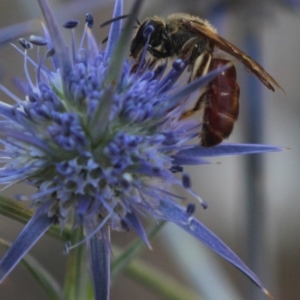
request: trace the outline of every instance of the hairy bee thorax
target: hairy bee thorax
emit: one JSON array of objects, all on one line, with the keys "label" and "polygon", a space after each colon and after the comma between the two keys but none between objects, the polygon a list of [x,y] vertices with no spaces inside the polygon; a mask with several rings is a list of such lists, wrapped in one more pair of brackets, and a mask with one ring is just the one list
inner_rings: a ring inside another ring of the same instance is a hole
[{"label": "hairy bee thorax", "polygon": [[189,64],[193,64],[199,55],[205,52],[212,53],[214,49],[214,43],[208,38],[204,35],[202,36],[197,32],[193,30],[192,23],[197,23],[202,26],[206,27],[216,33],[216,29],[206,20],[204,20],[198,17],[182,13],[177,13],[171,15],[167,18],[166,27],[171,37],[172,43],[173,54],[180,57],[184,59],[189,57]]},{"label": "hairy bee thorax", "polygon": [[170,15],[169,15],[167,19],[167,23],[171,24],[172,23],[180,23],[182,24],[190,21],[195,22],[202,26],[207,27],[207,28],[215,33],[217,33],[217,29],[207,20],[199,18],[201,17],[191,15],[186,13],[175,13]]}]

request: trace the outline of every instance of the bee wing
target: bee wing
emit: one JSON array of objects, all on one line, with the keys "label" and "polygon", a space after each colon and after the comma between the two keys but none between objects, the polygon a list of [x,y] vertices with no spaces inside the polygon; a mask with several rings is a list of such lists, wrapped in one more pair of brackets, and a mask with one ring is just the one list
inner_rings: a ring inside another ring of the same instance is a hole
[{"label": "bee wing", "polygon": [[198,34],[203,35],[213,41],[216,46],[220,49],[236,58],[248,68],[252,73],[256,75],[267,88],[273,91],[275,90],[274,87],[275,86],[280,89],[284,92],[284,91],[281,87],[272,76],[265,71],[265,69],[256,62],[249,56],[237,47],[208,28],[196,22],[188,21],[185,25],[189,27],[189,30],[193,32]]}]

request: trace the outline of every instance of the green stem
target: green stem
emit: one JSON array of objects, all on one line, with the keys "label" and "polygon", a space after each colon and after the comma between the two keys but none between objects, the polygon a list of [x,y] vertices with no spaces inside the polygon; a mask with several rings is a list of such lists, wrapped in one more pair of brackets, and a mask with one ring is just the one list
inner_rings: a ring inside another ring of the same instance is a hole
[{"label": "green stem", "polygon": [[[77,300],[84,299],[87,291],[87,286],[89,279],[89,271],[86,264],[87,258],[87,253],[85,244],[78,246],[71,250],[68,256],[67,265],[67,269],[65,277],[64,292],[64,296],[66,300]],[[80,241],[84,238],[82,229],[77,229],[72,235],[71,239],[71,243],[74,244]]]}]

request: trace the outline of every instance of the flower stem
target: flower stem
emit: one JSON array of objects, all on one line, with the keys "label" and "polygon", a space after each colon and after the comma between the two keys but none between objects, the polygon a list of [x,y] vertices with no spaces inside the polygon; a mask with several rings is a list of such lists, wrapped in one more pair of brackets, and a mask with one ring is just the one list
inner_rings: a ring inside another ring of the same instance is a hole
[{"label": "flower stem", "polygon": [[[85,245],[83,244],[71,250],[68,256],[67,269],[65,277],[64,292],[64,296],[66,300],[77,300],[84,299],[87,291],[87,287],[89,279],[89,271],[86,265],[87,257],[87,253]],[[76,243],[83,239],[83,234],[82,230],[78,229],[74,233],[71,238],[71,242],[75,244]]]}]

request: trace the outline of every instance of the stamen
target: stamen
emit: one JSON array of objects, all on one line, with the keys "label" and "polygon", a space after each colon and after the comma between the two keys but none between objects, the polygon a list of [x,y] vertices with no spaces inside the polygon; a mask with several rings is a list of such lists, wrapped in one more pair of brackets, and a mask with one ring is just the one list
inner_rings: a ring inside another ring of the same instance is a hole
[{"label": "stamen", "polygon": [[167,67],[168,61],[168,59],[165,59],[165,62],[162,64],[156,67],[156,69],[154,71],[154,77],[157,81],[161,81],[160,80],[162,77]]},{"label": "stamen", "polygon": [[79,21],[75,20],[70,20],[66,22],[62,25],[67,29],[72,29],[72,51],[73,63],[76,63],[76,47],[75,36],[75,32],[74,28],[78,27]]},{"label": "stamen", "polygon": [[47,59],[49,57],[53,57],[55,53],[55,49],[54,48],[50,49],[46,54]]},{"label": "stamen", "polygon": [[7,88],[0,84],[0,90],[4,91],[3,92],[17,103],[22,103],[22,100],[20,99],[9,90]]},{"label": "stamen", "polygon": [[177,166],[172,166],[170,169],[170,170],[172,173],[183,172],[184,168],[182,166],[176,165]]},{"label": "stamen", "polygon": [[208,205],[206,201],[205,201],[197,195],[195,193],[194,195],[200,203],[203,208],[203,209],[207,209],[208,207]]},{"label": "stamen", "polygon": [[[197,195],[194,191],[189,188],[185,187],[186,190],[193,196],[198,200],[203,208],[203,209],[207,209],[208,205],[207,204],[204,200],[202,200],[200,196]],[[182,184],[183,186],[183,181]]]},{"label": "stamen", "polygon": [[187,216],[192,216],[195,212],[196,208],[195,204],[191,203],[189,203],[186,207],[186,212]]},{"label": "stamen", "polygon": [[44,38],[39,36],[31,35],[29,38],[30,43],[31,43],[38,46],[44,46],[48,44],[48,41]]},{"label": "stamen", "polygon": [[[23,56],[25,56],[24,52],[18,48],[15,44],[11,43],[9,44]],[[38,66],[37,63],[36,63],[29,57],[27,57],[28,61],[37,69]]]},{"label": "stamen", "polygon": [[[48,42],[48,48],[50,51],[53,47],[52,40],[48,31],[47,28],[43,22],[40,24],[42,25],[45,37]],[[59,68],[59,64],[58,61],[57,56],[54,55],[50,58],[52,58],[52,62],[54,69],[58,69]]]},{"label": "stamen", "polygon": [[159,93],[163,93],[172,87],[175,82],[176,82],[183,72],[186,66],[186,62],[181,59],[176,59],[172,64],[172,68],[166,76],[164,77],[159,86],[160,86]]},{"label": "stamen", "polygon": [[19,38],[19,42],[24,49],[24,69],[26,78],[29,83],[29,84],[31,87],[31,89],[34,89],[34,86],[29,75],[27,65],[27,60],[28,56],[27,54],[27,50],[32,48],[32,44],[25,40],[26,39],[21,38],[20,40]]},{"label": "stamen", "polygon": [[47,58],[52,57],[55,53],[55,51],[53,47],[51,50],[47,51],[45,55],[44,54],[44,58],[39,61],[39,64],[37,70],[37,82],[40,83],[41,81],[41,71],[44,66],[44,63]]},{"label": "stamen", "polygon": [[86,20],[85,18],[86,23],[89,28],[92,28],[94,24],[94,20],[92,15],[91,13],[87,13],[86,16]]},{"label": "stamen", "polygon": [[18,40],[20,44],[25,50],[30,49],[32,49],[32,44],[25,39],[23,38],[21,38]]},{"label": "stamen", "polygon": [[88,13],[86,15],[85,23],[86,21],[82,37],[80,42],[79,49],[78,48],[79,52],[80,52],[83,46],[84,40],[86,35],[87,29],[88,28],[92,28],[94,23],[93,17],[92,14]]},{"label": "stamen", "polygon": [[68,254],[70,250],[71,250],[85,243],[95,234],[105,225],[108,220],[112,215],[112,213],[109,213],[98,226],[87,236],[79,242],[71,246],[71,243],[66,241],[64,249],[64,253]]},{"label": "stamen", "polygon": [[68,29],[72,29],[77,27],[79,23],[79,21],[75,20],[70,20],[66,22],[63,24],[64,29],[65,28]]},{"label": "stamen", "polygon": [[70,248],[72,245],[70,241],[66,241],[68,242],[65,242],[63,253],[63,255],[68,255],[69,253]]},{"label": "stamen", "polygon": [[150,35],[154,32],[154,27],[151,25],[148,26],[144,29],[143,34],[144,37],[148,37]]},{"label": "stamen", "polygon": [[143,49],[143,51],[141,57],[139,61],[139,64],[137,69],[135,73],[138,74],[140,71],[144,63],[145,57],[148,50],[148,47],[150,40],[151,35],[154,31],[154,27],[152,25],[145,27],[143,34],[144,37],[147,37],[147,41]]},{"label": "stamen", "polygon": [[29,41],[33,44],[37,46],[38,46],[37,51],[38,62],[39,60],[40,62],[40,46],[44,46],[48,44],[48,42],[45,38],[33,35],[32,35],[29,37]]},{"label": "stamen", "polygon": [[184,173],[182,176],[182,183],[183,187],[189,189],[191,186],[191,181],[190,177],[188,173]]}]

